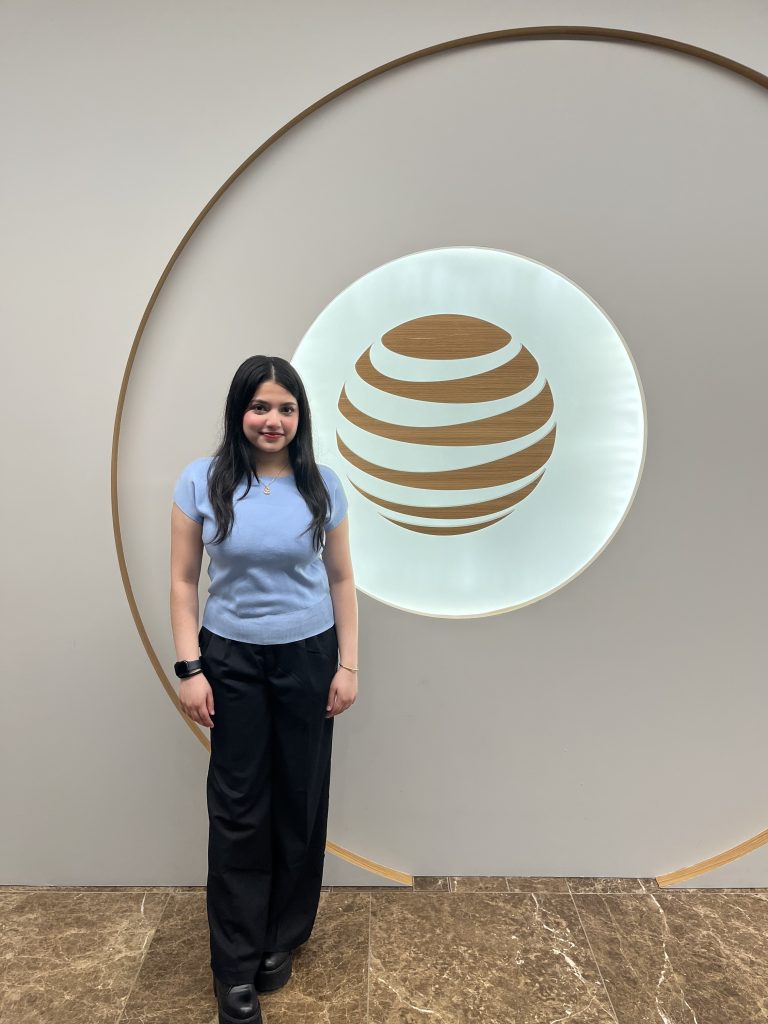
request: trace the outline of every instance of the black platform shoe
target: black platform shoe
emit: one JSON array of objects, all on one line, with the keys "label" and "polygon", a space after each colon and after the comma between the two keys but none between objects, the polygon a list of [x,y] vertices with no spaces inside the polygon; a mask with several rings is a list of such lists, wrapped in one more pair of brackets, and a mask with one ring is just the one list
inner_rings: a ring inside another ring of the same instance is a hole
[{"label": "black platform shoe", "polygon": [[255,987],[258,992],[272,992],[282,987],[290,979],[292,972],[292,955],[290,951],[264,953],[255,977]]},{"label": "black platform shoe", "polygon": [[254,985],[248,984],[228,985],[221,982],[214,974],[213,981],[213,990],[217,1000],[219,1024],[262,1024],[262,1016],[259,1002]]}]

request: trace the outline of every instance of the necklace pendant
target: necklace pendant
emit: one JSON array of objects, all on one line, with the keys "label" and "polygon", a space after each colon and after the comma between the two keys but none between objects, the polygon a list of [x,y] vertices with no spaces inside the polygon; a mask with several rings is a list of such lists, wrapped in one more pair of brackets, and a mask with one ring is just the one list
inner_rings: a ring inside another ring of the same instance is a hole
[{"label": "necklace pendant", "polygon": [[265,484],[263,489],[264,493],[264,494],[269,495],[270,493],[270,489],[268,484]]}]

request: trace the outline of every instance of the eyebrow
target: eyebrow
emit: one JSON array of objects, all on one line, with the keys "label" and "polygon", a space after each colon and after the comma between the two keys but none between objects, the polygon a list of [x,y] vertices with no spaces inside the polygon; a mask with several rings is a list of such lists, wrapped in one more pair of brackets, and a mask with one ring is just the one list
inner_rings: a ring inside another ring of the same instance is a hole
[{"label": "eyebrow", "polygon": [[[253,404],[272,405],[268,401],[261,399],[252,399],[249,404]],[[296,405],[297,403],[292,400],[276,404],[280,405]]]}]

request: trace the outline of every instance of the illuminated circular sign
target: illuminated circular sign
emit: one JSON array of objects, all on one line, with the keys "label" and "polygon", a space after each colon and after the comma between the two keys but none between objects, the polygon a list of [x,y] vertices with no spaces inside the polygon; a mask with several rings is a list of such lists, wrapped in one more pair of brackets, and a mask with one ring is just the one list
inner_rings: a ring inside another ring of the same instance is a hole
[{"label": "illuminated circular sign", "polygon": [[645,452],[645,409],[638,375],[626,344],[609,318],[582,289],[554,270],[523,256],[491,249],[462,247],[431,250],[402,257],[369,272],[331,301],[306,332],[292,361],[305,383],[311,403],[318,458],[340,473],[350,504],[350,536],[358,589],[388,604],[418,613],[455,618],[494,614],[534,602],[564,585],[595,559],[621,525],[637,489]]}]

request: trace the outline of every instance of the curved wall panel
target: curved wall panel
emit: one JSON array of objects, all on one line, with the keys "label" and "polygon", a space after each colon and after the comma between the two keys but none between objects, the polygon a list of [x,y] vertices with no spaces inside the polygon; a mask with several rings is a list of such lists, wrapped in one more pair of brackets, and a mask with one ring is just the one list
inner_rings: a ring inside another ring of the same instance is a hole
[{"label": "curved wall panel", "polygon": [[[137,350],[123,412],[120,457],[120,509],[126,563],[151,645],[172,662],[159,566],[167,564],[167,530],[159,528],[180,465],[212,449],[228,381],[242,357],[261,350],[292,357],[300,340],[332,298],[367,271],[410,253],[451,245],[521,252],[578,282],[622,329],[643,382],[651,428],[643,485],[622,529],[595,565],[556,595],[515,612],[458,621],[418,616],[361,596],[361,696],[337,734],[330,836],[372,860],[416,873],[651,875],[691,862],[692,845],[704,856],[762,827],[756,782],[763,723],[756,716],[737,718],[742,741],[725,770],[713,753],[760,684],[764,479],[759,473],[766,408],[761,396],[766,350],[755,344],[754,324],[762,322],[762,251],[768,216],[761,198],[766,162],[766,96],[759,88],[724,71],[662,52],[583,41],[553,40],[461,50],[436,56],[368,83],[313,116],[276,144],[231,186],[194,234],[164,286]],[[332,462],[335,452],[321,443],[317,458]]]}]

